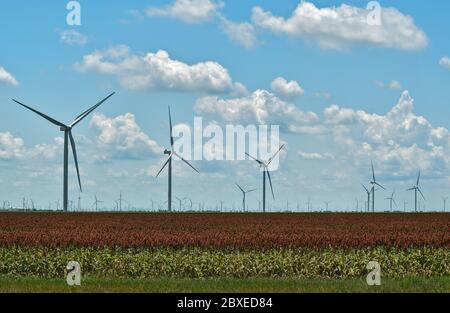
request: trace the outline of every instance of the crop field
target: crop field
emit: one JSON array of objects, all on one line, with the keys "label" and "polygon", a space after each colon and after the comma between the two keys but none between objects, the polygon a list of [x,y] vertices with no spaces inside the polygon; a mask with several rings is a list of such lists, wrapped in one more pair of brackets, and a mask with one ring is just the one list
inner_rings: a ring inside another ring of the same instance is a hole
[{"label": "crop field", "polygon": [[418,247],[450,247],[450,215],[437,213],[423,214],[341,214],[337,213],[311,214],[173,214],[157,213],[153,214],[111,213],[72,213],[68,214],[46,213],[1,213],[0,218],[0,246],[89,247],[161,247],[250,248],[311,248],[315,249],[330,248],[357,248],[382,246],[399,248]]},{"label": "crop field", "polygon": [[[56,280],[64,279],[67,262],[74,260],[81,264],[83,275],[92,279],[121,280],[186,280],[236,279],[240,281],[277,280],[338,280],[363,281],[367,273],[366,265],[370,261],[380,262],[384,279],[404,279],[417,282],[441,281],[438,290],[450,292],[450,215],[434,213],[426,214],[341,214],[337,213],[297,214],[223,214],[177,213],[173,214],[155,213],[151,214],[131,213],[9,213],[0,213],[0,276],[6,281],[25,278]],[[421,291],[420,286],[414,286],[411,290]],[[395,287],[402,284],[394,281]],[[246,290],[242,285],[237,290]]]}]

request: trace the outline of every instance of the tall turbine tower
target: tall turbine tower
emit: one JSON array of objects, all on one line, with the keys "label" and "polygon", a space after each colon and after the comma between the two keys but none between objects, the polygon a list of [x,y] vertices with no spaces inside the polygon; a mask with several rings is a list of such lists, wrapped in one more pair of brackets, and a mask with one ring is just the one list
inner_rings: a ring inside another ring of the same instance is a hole
[{"label": "tall turbine tower", "polygon": [[415,197],[415,212],[417,212],[417,193],[418,191],[424,200],[425,200],[425,198],[419,186],[420,178],[420,174],[421,176],[420,170],[419,172],[416,184],[411,188],[406,190],[409,191],[413,191],[414,189]]},{"label": "tall turbine tower", "polygon": [[443,209],[445,213],[446,211],[446,203],[448,199],[448,197],[442,197],[443,202],[444,206]]},{"label": "tall turbine tower", "polygon": [[374,170],[373,162],[371,162],[372,174],[372,181],[370,181],[370,183],[372,186],[371,190],[372,196],[372,211],[374,214],[375,210],[375,185],[379,186],[380,187],[384,190],[386,190],[385,188],[376,181]]},{"label": "tall turbine tower", "polygon": [[258,163],[261,169],[262,167],[263,171],[263,213],[267,212],[266,211],[266,176],[268,177],[270,185],[272,196],[275,201],[275,199],[270,175],[269,166],[270,164],[278,153],[283,149],[284,145],[282,145],[272,157],[266,162],[265,162],[254,157],[246,153],[246,155]]},{"label": "tall turbine tower", "polygon": [[240,186],[240,185],[236,183],[236,186],[239,188],[243,195],[243,212],[247,211],[246,210],[246,195],[251,192],[255,191],[257,189],[245,190]]},{"label": "tall turbine tower", "polygon": [[190,167],[196,172],[198,173],[200,172],[182,157],[174,151],[174,146],[173,129],[171,115],[170,106],[168,109],[169,116],[170,138],[170,142],[171,150],[169,150],[165,149],[164,154],[169,156],[168,157],[166,161],[160,170],[157,174],[156,176],[157,178],[167,165],[168,165],[168,202],[167,200],[168,206],[168,211],[171,212],[172,210],[172,159],[174,155],[181,159],[182,161]]},{"label": "tall turbine tower", "polygon": [[68,145],[69,139],[71,146],[72,150],[77,173],[78,180],[80,191],[82,192],[81,182],[78,164],[76,148],[74,139],[72,133],[72,129],[85,118],[107,100],[116,93],[112,93],[104,99],[92,107],[85,111],[75,118],[75,119],[70,125],[66,125],[36,110],[20,102],[13,99],[12,100],[18,104],[24,107],[42,117],[53,124],[60,127],[60,131],[64,132],[64,155],[63,178],[63,205],[64,211],[68,211],[68,153]]}]

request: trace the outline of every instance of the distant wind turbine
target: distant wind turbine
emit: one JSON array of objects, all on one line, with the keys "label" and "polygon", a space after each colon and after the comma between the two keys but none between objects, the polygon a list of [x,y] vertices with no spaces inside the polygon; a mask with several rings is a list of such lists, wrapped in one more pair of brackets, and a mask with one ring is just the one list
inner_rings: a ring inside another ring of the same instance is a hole
[{"label": "distant wind turbine", "polygon": [[36,110],[20,102],[13,99],[12,100],[18,104],[24,107],[42,117],[53,124],[60,127],[60,129],[64,134],[64,156],[63,179],[63,205],[64,211],[68,211],[68,201],[69,203],[68,194],[68,145],[69,139],[71,146],[72,150],[77,173],[78,180],[80,191],[82,191],[80,175],[79,171],[77,155],[75,143],[72,133],[72,129],[85,118],[107,100],[116,93],[112,93],[104,99],[92,107],[85,111],[75,118],[75,119],[70,125],[66,125]]},{"label": "distant wind turbine", "polygon": [[419,173],[417,179],[416,185],[409,189],[406,190],[409,191],[414,191],[415,195],[415,212],[417,212],[417,193],[418,191],[424,200],[425,200],[425,198],[419,186],[420,178],[421,174],[419,170]]},{"label": "distant wind turbine", "polygon": [[383,186],[379,184],[376,180],[374,169],[373,162],[371,162],[372,174],[372,179],[370,182],[370,183],[372,186],[371,190],[372,196],[372,211],[374,214],[375,210],[375,185],[379,186],[380,187],[384,190],[386,190]]},{"label": "distant wind turbine", "polygon": [[444,212],[446,212],[446,203],[448,199],[448,197],[442,197],[443,203],[444,205],[443,210],[444,208]]},{"label": "distant wind turbine", "polygon": [[199,171],[182,157],[174,151],[174,147],[173,128],[170,108],[169,106],[168,110],[169,116],[170,138],[170,142],[171,150],[169,150],[165,149],[164,154],[169,156],[168,157],[166,161],[160,170],[157,174],[156,176],[157,178],[167,165],[168,165],[168,199],[167,203],[168,207],[168,211],[171,212],[172,210],[172,160],[174,155],[181,159],[182,161],[190,167],[196,172],[199,173]]},{"label": "distant wind turbine", "polygon": [[95,200],[92,206],[95,207],[95,210],[97,213],[98,209],[98,204],[104,202],[99,200],[98,199],[96,195],[94,196]]},{"label": "distant wind turbine", "polygon": [[361,184],[365,191],[366,191],[367,197],[367,212],[370,212],[370,199],[371,191],[370,191],[362,184]]},{"label": "distant wind turbine", "polygon": [[120,191],[119,197],[120,198],[116,200],[116,202],[118,205],[118,209],[121,213],[122,209],[122,203],[127,201],[125,200],[124,199],[122,195],[122,191]]},{"label": "distant wind turbine", "polygon": [[384,198],[386,199],[384,200],[389,200],[390,202],[390,211],[392,211],[393,205],[394,203],[396,207],[397,205],[394,199],[394,197],[395,191],[393,191],[391,195],[391,197]]},{"label": "distant wind turbine", "polygon": [[243,203],[242,201],[243,207],[243,212],[247,211],[246,210],[246,195],[251,192],[256,191],[256,189],[246,190],[243,189],[239,184],[235,183],[238,188],[239,188],[243,195]]},{"label": "distant wind turbine", "polygon": [[282,145],[267,162],[265,162],[254,157],[247,153],[245,154],[249,157],[258,163],[261,169],[262,167],[263,171],[263,213],[267,212],[266,211],[266,176],[268,177],[270,185],[272,196],[275,201],[275,198],[273,190],[273,186],[271,180],[269,168],[269,166],[274,159],[277,154],[282,150],[285,145]]}]

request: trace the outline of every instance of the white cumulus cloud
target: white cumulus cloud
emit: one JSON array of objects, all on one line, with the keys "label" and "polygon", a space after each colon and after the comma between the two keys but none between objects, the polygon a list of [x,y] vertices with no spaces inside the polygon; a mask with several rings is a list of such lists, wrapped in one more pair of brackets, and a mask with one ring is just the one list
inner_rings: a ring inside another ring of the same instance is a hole
[{"label": "white cumulus cloud", "polygon": [[177,60],[173,60],[166,51],[160,50],[155,53],[148,53],[142,56],[138,55],[132,53],[129,47],[122,45],[103,50],[100,50],[84,56],[82,61],[74,65],[75,69],[82,72],[92,72],[107,75],[116,76],[123,87],[134,90],[160,90],[223,93],[242,89],[242,84],[233,82],[226,68],[216,62],[211,61],[201,62],[190,65]]},{"label": "white cumulus cloud", "polygon": [[38,144],[33,147],[26,147],[24,139],[19,137],[15,137],[12,133],[8,132],[0,132],[0,159],[11,160],[27,159],[32,158],[36,158],[53,159],[57,155],[59,146],[60,146],[59,138],[55,138],[55,144]]},{"label": "white cumulus cloud", "polygon": [[233,22],[222,16],[220,17],[221,25],[222,29],[228,37],[231,40],[243,46],[248,49],[252,48],[256,44],[257,40],[254,27],[253,25],[247,22],[239,23]]},{"label": "white cumulus cloud", "polygon": [[17,86],[19,83],[14,76],[7,71],[6,70],[6,69],[1,66],[0,67],[0,83],[9,84],[7,85]]},{"label": "white cumulus cloud", "polygon": [[324,122],[333,138],[340,146],[344,147],[351,159],[360,161],[374,159],[393,175],[401,176],[421,169],[426,170],[429,174],[442,175],[449,169],[450,161],[450,134],[447,128],[435,127],[425,118],[414,113],[414,101],[408,91],[404,91],[396,105],[385,115],[379,115],[349,108],[342,108],[336,105],[330,106],[324,110]]},{"label": "white cumulus cloud", "polygon": [[261,124],[280,125],[280,129],[286,131],[295,131],[294,127],[298,127],[302,125],[306,127],[310,124],[318,120],[317,114],[310,112],[303,112],[291,103],[284,101],[273,94],[265,90],[256,90],[251,94],[246,96],[235,98],[224,99],[214,96],[203,97],[197,100],[194,106],[194,112],[199,113],[214,114],[219,116],[227,122],[236,122],[244,124]]},{"label": "white cumulus cloud", "polygon": [[428,39],[424,31],[417,26],[412,17],[406,15],[394,8],[381,8],[381,25],[377,26],[371,25],[367,22],[369,11],[363,8],[343,4],[338,7],[330,7],[318,8],[313,3],[306,1],[301,1],[290,17],[286,18],[280,16],[276,16],[260,7],[254,7],[252,13],[252,22],[261,28],[269,30],[275,33],[302,38],[318,43],[322,48],[335,49],[341,49],[355,43],[366,43],[391,48],[406,50],[417,50],[426,47],[428,43]]},{"label": "white cumulus cloud", "polygon": [[96,141],[97,149],[102,155],[95,156],[98,159],[107,159],[110,157],[120,159],[141,159],[159,154],[162,150],[157,143],[141,130],[135,119],[134,115],[130,113],[111,118],[101,114],[94,114],[90,124],[97,132]]},{"label": "white cumulus cloud", "polygon": [[445,68],[450,69],[450,57],[446,56],[444,57],[442,57],[439,62],[440,65]]},{"label": "white cumulus cloud", "polygon": [[60,41],[64,43],[65,44],[73,46],[74,45],[84,46],[87,42],[87,37],[79,32],[78,32],[74,30],[62,30],[58,29],[55,31],[59,34],[60,38]]},{"label": "white cumulus cloud", "polygon": [[223,2],[219,1],[207,0],[176,0],[170,4],[162,7],[150,7],[146,9],[146,13],[150,16],[157,16],[170,17],[181,21],[190,24],[195,24],[202,23],[206,21],[211,20],[216,14],[223,6]]},{"label": "white cumulus cloud", "polygon": [[271,86],[272,90],[279,96],[285,99],[291,100],[303,94],[304,92],[303,88],[296,81],[292,81],[288,82],[285,78],[281,77],[278,77],[272,81]]}]

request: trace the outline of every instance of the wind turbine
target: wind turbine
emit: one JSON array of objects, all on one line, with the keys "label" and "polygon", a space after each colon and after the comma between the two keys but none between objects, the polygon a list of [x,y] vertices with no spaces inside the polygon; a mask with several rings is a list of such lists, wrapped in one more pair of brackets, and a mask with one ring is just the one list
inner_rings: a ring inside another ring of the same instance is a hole
[{"label": "wind turbine", "polygon": [[95,198],[95,200],[92,206],[94,207],[95,205],[95,210],[97,213],[98,209],[98,204],[104,202],[99,200],[98,199],[96,195],[94,196]]},{"label": "wind turbine", "polygon": [[324,201],[324,203],[326,206],[326,212],[328,212],[329,206],[329,204],[332,202],[330,201]]},{"label": "wind turbine", "polygon": [[388,197],[384,199],[386,200],[390,200],[390,210],[392,213],[392,204],[394,203],[396,207],[397,205],[394,199],[394,197],[395,191],[393,191],[391,195],[391,197]]},{"label": "wind turbine", "polygon": [[444,206],[444,212],[446,212],[446,203],[448,199],[448,197],[442,197],[443,202]]},{"label": "wind turbine", "polygon": [[254,157],[247,153],[245,154],[259,164],[260,168],[264,169],[263,170],[263,213],[267,212],[266,211],[266,174],[269,180],[271,191],[273,199],[275,200],[270,174],[269,167],[270,164],[278,153],[282,150],[285,145],[283,144],[274,154],[267,162],[265,162]]},{"label": "wind turbine", "polygon": [[243,212],[247,211],[246,210],[246,195],[251,192],[256,191],[256,189],[246,190],[243,189],[239,184],[235,183],[238,188],[239,188],[243,195]]},{"label": "wind turbine", "polygon": [[361,184],[365,191],[366,191],[367,195],[367,212],[370,212],[370,199],[371,191],[368,190],[365,185]]},{"label": "wind turbine", "polygon": [[375,185],[379,186],[380,187],[384,190],[386,190],[385,188],[376,181],[374,169],[373,162],[371,162],[372,174],[372,181],[370,181],[370,183],[372,186],[371,190],[372,196],[372,211],[374,214],[375,210]]},{"label": "wind turbine", "polygon": [[119,197],[120,198],[116,200],[116,203],[118,203],[118,209],[121,213],[122,209],[122,202],[127,202],[127,201],[123,199],[122,195],[122,191],[120,191]]},{"label": "wind turbine", "polygon": [[168,207],[168,211],[171,212],[172,210],[172,160],[174,155],[178,157],[179,158],[196,172],[198,173],[200,172],[182,157],[174,151],[174,146],[173,129],[171,115],[170,106],[168,109],[169,116],[170,138],[170,142],[171,150],[169,150],[165,149],[164,154],[169,156],[168,157],[166,161],[160,170],[157,174],[156,177],[158,177],[165,167],[168,165],[168,202],[167,200]]},{"label": "wind turbine", "polygon": [[415,197],[415,212],[417,212],[417,193],[418,191],[424,200],[425,200],[425,198],[419,186],[420,178],[420,174],[421,176],[420,170],[419,172],[416,184],[411,188],[406,190],[409,191],[413,191],[414,189]]},{"label": "wind turbine", "polygon": [[177,197],[175,197],[179,202],[179,210],[181,213],[182,209],[182,204],[183,200],[181,198]]},{"label": "wind turbine", "polygon": [[112,93],[101,101],[92,107],[85,111],[75,118],[75,119],[70,125],[66,125],[36,110],[16,100],[12,99],[13,101],[22,106],[42,117],[53,124],[60,127],[60,131],[64,132],[64,156],[63,179],[63,205],[64,211],[68,211],[68,153],[68,145],[69,139],[71,146],[72,150],[77,173],[78,180],[80,191],[82,192],[81,182],[79,170],[78,163],[76,148],[74,139],[72,133],[72,129],[85,118],[107,100],[116,93]]}]

